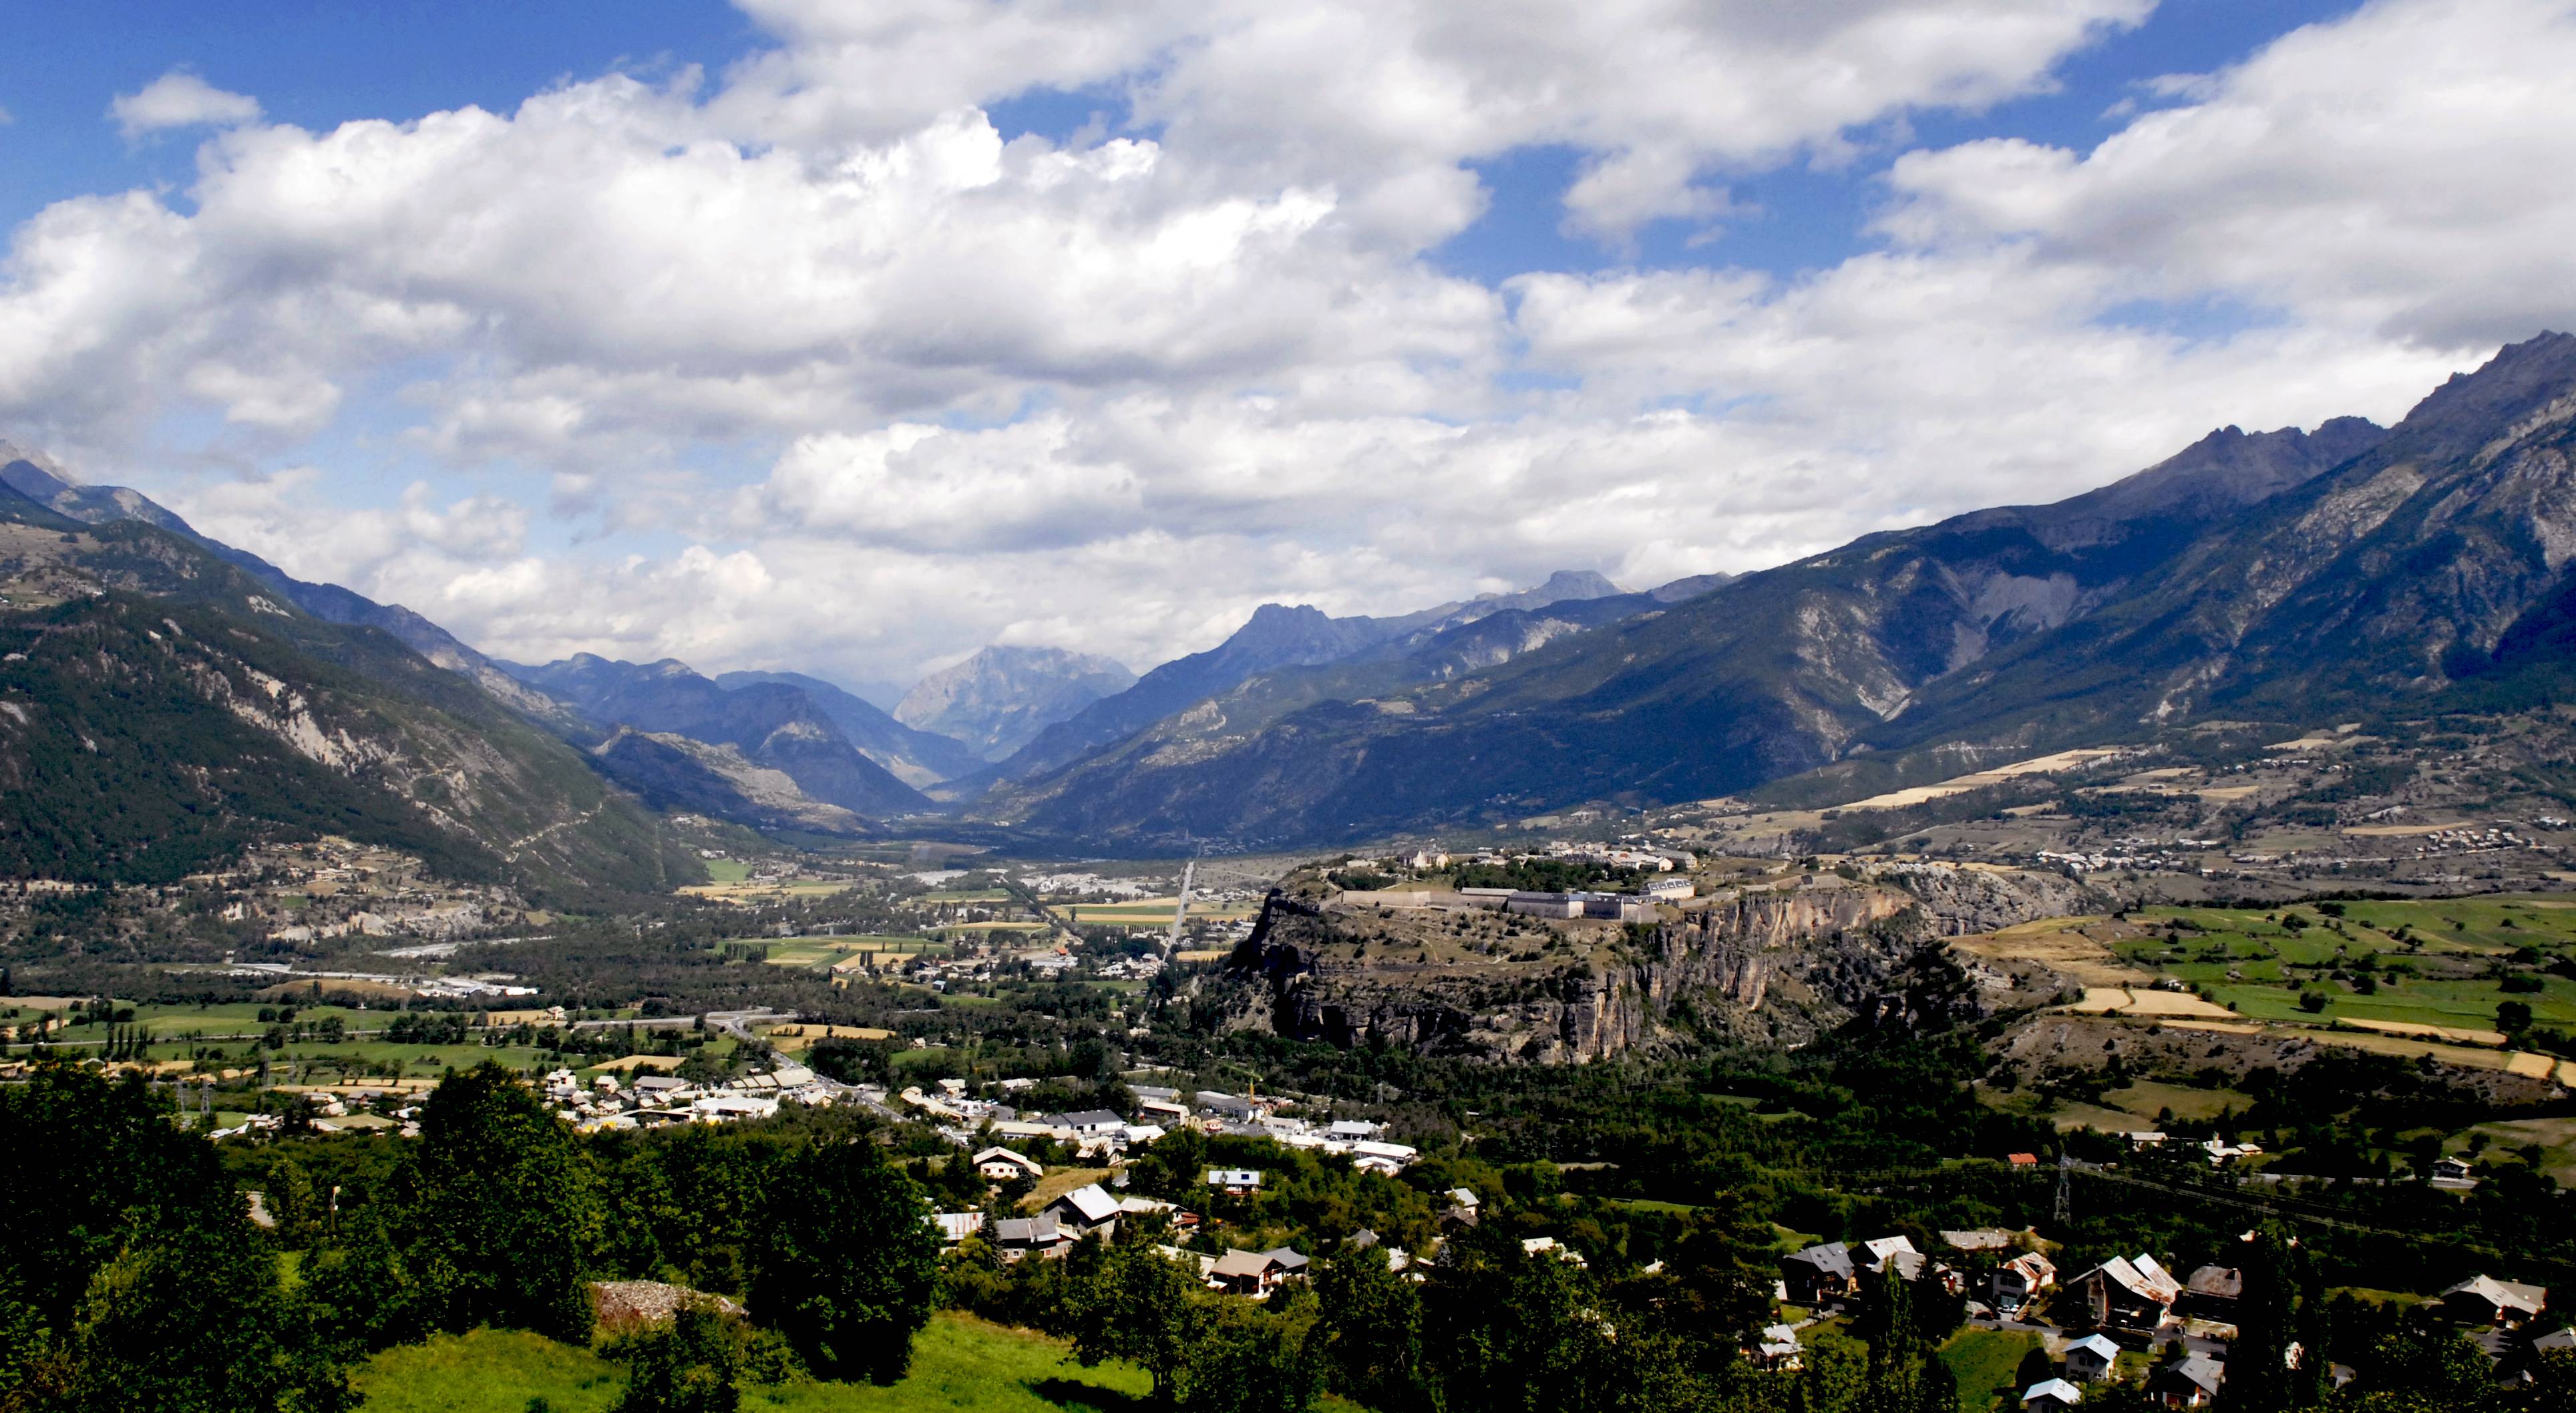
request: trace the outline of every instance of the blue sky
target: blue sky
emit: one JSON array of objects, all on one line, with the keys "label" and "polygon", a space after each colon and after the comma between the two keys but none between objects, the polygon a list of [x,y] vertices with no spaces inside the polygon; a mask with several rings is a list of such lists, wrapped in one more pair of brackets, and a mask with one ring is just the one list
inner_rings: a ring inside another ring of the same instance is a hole
[{"label": "blue sky", "polygon": [[1778,562],[1878,527],[2101,484],[2218,426],[2396,415],[2433,380],[2576,310],[2564,210],[2513,179],[2576,158],[2559,94],[2576,39],[2570,0],[1861,0],[1820,13],[1723,0],[1624,7],[1145,1],[1095,12],[1023,0],[468,3],[20,6],[0,90],[0,437],[53,453],[76,476],[130,482],[288,567],[416,607],[499,653],[541,658],[579,649],[897,681],[993,640],[1066,645],[1144,665],[1209,644],[1267,599],[1382,613],[1588,567],[1633,583]]}]

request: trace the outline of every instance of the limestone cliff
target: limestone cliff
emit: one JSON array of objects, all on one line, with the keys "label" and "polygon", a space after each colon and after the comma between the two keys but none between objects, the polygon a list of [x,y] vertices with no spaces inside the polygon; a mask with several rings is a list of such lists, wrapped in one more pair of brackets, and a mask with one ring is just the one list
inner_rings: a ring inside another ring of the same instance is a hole
[{"label": "limestone cliff", "polygon": [[[1583,1063],[1635,1051],[1677,1048],[1695,1039],[1800,1044],[1855,1017],[1920,1021],[1925,1002],[1909,998],[1900,978],[1926,947],[1943,937],[2083,910],[2093,896],[2062,877],[1988,870],[1927,869],[1852,879],[1827,876],[1724,894],[1655,925],[1549,924],[1546,948],[1511,955],[1432,953],[1432,942],[1465,923],[1435,910],[1386,911],[1274,892],[1253,932],[1228,962],[1227,1024],[1346,1046],[1385,1044],[1418,1051],[1526,1063]],[[1952,1009],[1993,1004],[1973,983],[1932,1005]]]}]

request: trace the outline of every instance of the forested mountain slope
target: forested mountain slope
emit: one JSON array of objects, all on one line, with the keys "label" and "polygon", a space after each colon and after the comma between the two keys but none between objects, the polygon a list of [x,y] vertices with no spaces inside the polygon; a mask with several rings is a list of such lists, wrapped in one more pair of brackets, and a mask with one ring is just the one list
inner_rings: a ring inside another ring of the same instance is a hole
[{"label": "forested mountain slope", "polygon": [[250,841],[336,834],[414,852],[449,877],[511,881],[545,896],[665,889],[702,873],[636,802],[608,784],[570,747],[378,630],[325,623],[274,597],[272,587],[180,535],[138,518],[83,525],[0,488],[0,776],[0,872],[84,882],[164,882],[229,861]]}]

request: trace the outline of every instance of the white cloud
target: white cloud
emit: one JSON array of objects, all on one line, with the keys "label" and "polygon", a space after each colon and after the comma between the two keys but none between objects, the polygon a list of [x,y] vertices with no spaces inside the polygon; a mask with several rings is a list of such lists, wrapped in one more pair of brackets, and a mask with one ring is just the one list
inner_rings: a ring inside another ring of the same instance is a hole
[{"label": "white cloud", "polygon": [[[2269,427],[2355,411],[2382,417],[2539,319],[2576,318],[2570,199],[2532,175],[2573,165],[2566,3],[2403,0],[2291,36],[2232,69],[2146,85],[2146,111],[2087,153],[1998,139],[1905,154],[1888,173],[1881,248],[1789,280],[1734,269],[1537,271],[1491,290],[1425,258],[1484,210],[1471,162],[1534,143],[1578,154],[1564,224],[1615,246],[1654,220],[1728,221],[1728,184],[1766,169],[1885,150],[1917,109],[1974,109],[2047,87],[2062,56],[2144,18],[2148,0],[1847,0],[1806,6],[1630,0],[1587,6],[1022,0],[749,1],[780,45],[722,75],[570,82],[500,114],[473,109],[311,131],[238,117],[204,144],[187,204],[139,192],[62,201],[15,231],[0,270],[0,425],[86,455],[94,475],[143,481],[216,536],[428,614],[505,657],[597,652],[893,677],[982,641],[1057,642],[1141,665],[1213,642],[1265,598],[1384,613],[1588,566],[1635,584],[1769,563],[1873,529],[1996,502],[2054,498],[2152,462],[2219,422]],[[1110,123],[1067,142],[1002,138],[984,106],[1041,87],[1095,94]],[[173,476],[144,440],[203,408],[223,424],[192,454],[289,471],[237,482]],[[311,469],[308,437],[357,424],[370,453],[419,458],[384,484]],[[2262,310],[2247,326],[2196,337],[2136,325],[2138,300]]]},{"label": "white cloud", "polygon": [[232,126],[253,122],[261,116],[261,107],[255,98],[215,88],[197,75],[183,70],[172,70],[135,93],[116,95],[108,110],[125,139],[132,140],[163,130],[202,126]]},{"label": "white cloud", "polygon": [[2086,154],[2004,138],[1902,157],[1891,177],[1903,200],[1884,222],[1900,240],[1935,250],[1977,240],[2028,240],[2045,262],[2092,267],[2136,297],[2186,301],[2215,296],[2344,332],[2449,347],[2496,343],[2576,322],[2576,190],[2542,175],[2576,168],[2576,5],[2565,0],[2380,0],[2343,19],[2302,29],[2220,74],[2160,86],[2189,102],[2143,115]]}]

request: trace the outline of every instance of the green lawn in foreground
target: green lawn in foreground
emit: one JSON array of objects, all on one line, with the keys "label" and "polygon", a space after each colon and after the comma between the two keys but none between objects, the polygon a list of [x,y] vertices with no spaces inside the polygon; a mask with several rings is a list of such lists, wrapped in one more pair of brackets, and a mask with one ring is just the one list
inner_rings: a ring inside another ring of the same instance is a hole
[{"label": "green lawn in foreground", "polygon": [[[1151,1383],[1143,1372],[1121,1364],[1084,1369],[1068,1360],[1062,1343],[955,1313],[938,1314],[917,1340],[911,1374],[893,1387],[815,1383],[747,1390],[741,1404],[748,1413],[776,1408],[791,1413],[939,1413],[962,1408],[984,1413],[1124,1413],[1147,1393]],[[623,1370],[598,1355],[521,1332],[481,1331],[387,1351],[370,1360],[356,1376],[368,1413],[524,1413],[530,1399],[542,1397],[556,1413],[604,1413],[623,1389]]]},{"label": "green lawn in foreground", "polygon": [[2028,1351],[2038,1346],[2038,1336],[2015,1332],[1963,1329],[1937,1352],[1956,1380],[1962,1413],[1988,1413],[1999,1406],[2017,1407],[2020,1390],[2014,1383],[2017,1366]]}]

